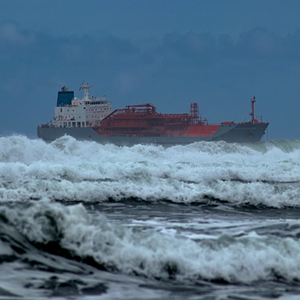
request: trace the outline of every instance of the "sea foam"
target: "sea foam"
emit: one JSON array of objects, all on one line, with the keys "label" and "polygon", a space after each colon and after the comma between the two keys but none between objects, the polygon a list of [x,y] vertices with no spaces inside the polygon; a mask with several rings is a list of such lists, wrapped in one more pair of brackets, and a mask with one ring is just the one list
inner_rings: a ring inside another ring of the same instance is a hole
[{"label": "sea foam", "polygon": [[147,201],[168,200],[179,203],[204,202],[208,199],[221,200],[237,205],[241,204],[264,205],[273,207],[300,206],[299,196],[300,190],[300,175],[299,171],[300,159],[300,142],[296,140],[276,142],[244,144],[229,144],[225,142],[200,142],[185,146],[176,146],[165,148],[161,146],[149,145],[137,145],[130,147],[120,147],[113,145],[103,145],[92,142],[83,142],[77,141],[71,137],[65,136],[49,144],[39,140],[31,140],[23,136],[0,137],[0,201],[25,201],[29,199],[40,199],[45,198],[66,201],[101,201],[112,200],[119,201],[123,199],[134,198]]},{"label": "sea foam", "polygon": [[[50,203],[47,199],[22,207],[9,208],[5,207],[0,207],[0,231],[4,226],[10,226],[19,233],[12,236],[12,241],[20,246],[27,241],[46,251],[52,251],[53,243],[57,243],[64,250],[62,256],[68,251],[70,256],[77,256],[84,261],[86,257],[91,257],[101,266],[111,272],[140,276],[155,279],[195,282],[200,280],[215,281],[223,281],[233,283],[248,283],[280,279],[289,282],[300,281],[300,255],[299,251],[300,243],[297,237],[299,226],[275,224],[277,229],[288,230],[288,237],[283,237],[275,234],[271,235],[260,232],[259,228],[253,228],[242,235],[229,234],[224,232],[214,237],[209,237],[195,241],[195,240],[174,234],[170,235],[152,229],[144,230],[137,230],[112,223],[100,214],[88,214],[83,205],[64,206],[57,203]],[[31,246],[27,246],[21,251],[26,252]],[[12,253],[6,246],[6,250],[8,255]],[[5,230],[6,236],[13,231]],[[7,237],[4,241],[10,241]]]}]

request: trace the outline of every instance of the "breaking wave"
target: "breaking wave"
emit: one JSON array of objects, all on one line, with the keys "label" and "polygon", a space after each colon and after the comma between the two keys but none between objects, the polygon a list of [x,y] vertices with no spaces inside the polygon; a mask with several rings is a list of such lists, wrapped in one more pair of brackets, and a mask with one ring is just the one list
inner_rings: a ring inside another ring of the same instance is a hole
[{"label": "breaking wave", "polygon": [[[300,282],[300,263],[299,242],[300,227],[296,221],[289,223],[278,223],[265,229],[266,234],[261,228],[256,228],[237,234],[222,234],[195,240],[191,238],[161,232],[151,229],[136,230],[111,223],[102,214],[88,214],[85,208],[80,204],[66,207],[58,203],[54,204],[47,201],[28,204],[22,208],[18,207],[0,207],[0,227],[1,261],[11,262],[18,259],[42,270],[46,268],[57,271],[61,268],[67,269],[65,265],[61,266],[56,259],[45,258],[45,254],[49,253],[87,263],[103,271],[133,275],[160,280],[175,280],[181,282],[189,281],[195,283],[199,281],[205,281],[235,283],[252,283],[260,281],[277,280],[289,282]],[[73,263],[67,270],[79,272],[84,272]]]},{"label": "breaking wave", "polygon": [[178,203],[204,203],[211,200],[224,201],[234,205],[250,204],[254,206],[263,205],[269,207],[300,207],[300,180],[299,166],[300,162],[300,140],[289,140],[243,144],[229,144],[225,142],[200,142],[185,146],[175,146],[167,148],[151,145],[137,145],[130,147],[120,147],[113,145],[101,145],[94,142],[80,142],[67,135],[49,144],[39,140],[32,140],[22,136],[0,137],[0,198],[2,202],[25,201],[29,199],[39,200],[44,198],[63,201],[81,201],[85,202],[114,200],[115,201],[132,198],[148,201],[167,200]]}]

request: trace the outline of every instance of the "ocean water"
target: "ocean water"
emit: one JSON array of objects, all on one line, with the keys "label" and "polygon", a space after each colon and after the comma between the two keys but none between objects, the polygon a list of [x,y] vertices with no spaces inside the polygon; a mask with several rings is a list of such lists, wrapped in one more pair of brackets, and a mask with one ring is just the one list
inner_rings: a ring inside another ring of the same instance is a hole
[{"label": "ocean water", "polygon": [[187,300],[202,299],[209,300],[300,299],[300,141],[296,140],[242,144],[230,144],[223,142],[200,142],[185,146],[164,147],[151,145],[136,145],[132,147],[119,147],[112,145],[102,145],[92,142],[81,142],[66,136],[50,144],[23,136],[0,137],[0,299],[183,299]]}]

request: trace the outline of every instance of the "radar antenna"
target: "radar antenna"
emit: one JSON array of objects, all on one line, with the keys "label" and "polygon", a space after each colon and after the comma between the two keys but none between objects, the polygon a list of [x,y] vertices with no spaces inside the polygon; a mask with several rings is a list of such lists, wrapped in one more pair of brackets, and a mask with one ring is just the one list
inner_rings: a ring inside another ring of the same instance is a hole
[{"label": "radar antenna", "polygon": [[92,87],[92,85],[89,85],[88,81],[86,85],[84,84],[84,80],[79,90],[82,90],[83,88],[84,92],[84,100],[87,101],[89,96],[88,89]]}]

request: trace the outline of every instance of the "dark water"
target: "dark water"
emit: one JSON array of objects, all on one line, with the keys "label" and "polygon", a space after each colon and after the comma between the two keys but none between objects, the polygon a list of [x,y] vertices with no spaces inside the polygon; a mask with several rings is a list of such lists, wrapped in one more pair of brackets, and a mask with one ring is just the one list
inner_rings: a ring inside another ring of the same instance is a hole
[{"label": "dark water", "polygon": [[163,147],[137,145],[133,147],[121,147],[76,141],[68,136],[49,144],[21,136],[0,138],[0,298],[49,299],[207,299],[300,299],[300,168],[300,141],[296,140],[248,144],[207,143],[203,142],[187,146]]}]

